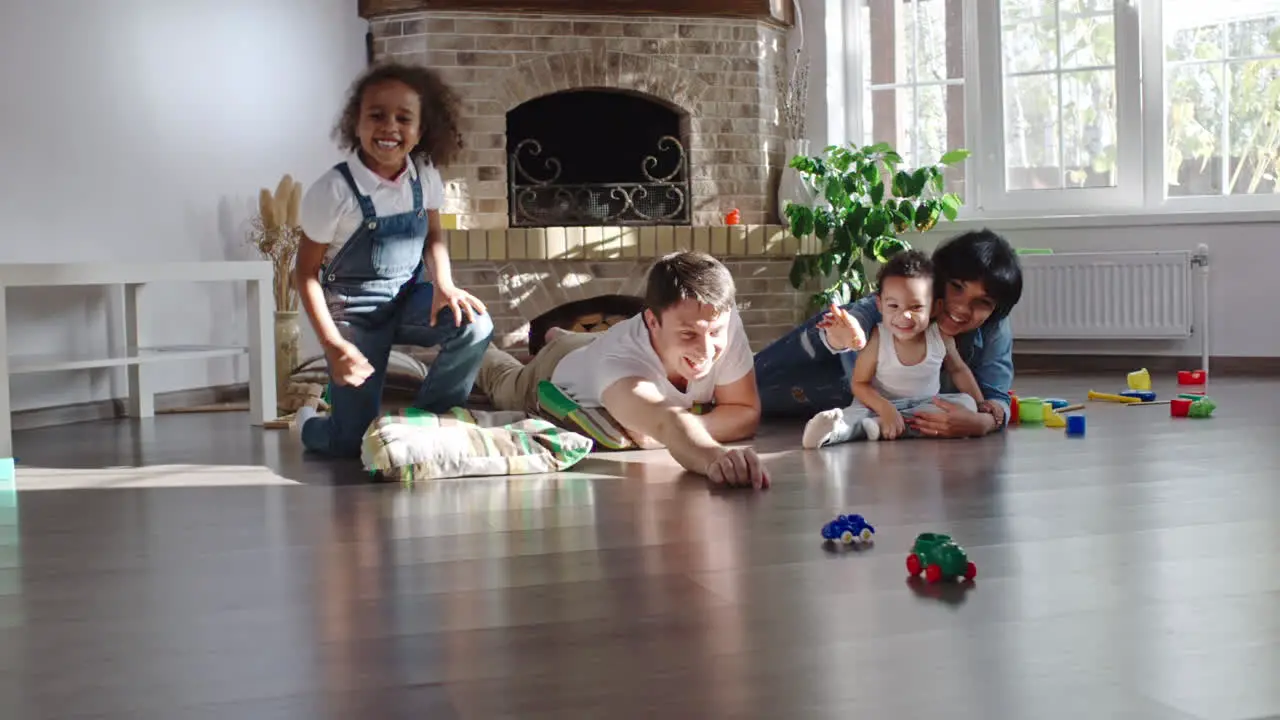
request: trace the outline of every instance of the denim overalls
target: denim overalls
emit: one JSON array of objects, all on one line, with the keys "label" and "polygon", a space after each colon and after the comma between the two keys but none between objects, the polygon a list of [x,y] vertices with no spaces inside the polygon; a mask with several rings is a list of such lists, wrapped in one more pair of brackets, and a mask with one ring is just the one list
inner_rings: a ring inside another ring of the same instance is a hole
[{"label": "denim overalls", "polygon": [[344,338],[356,345],[375,370],[359,387],[329,383],[330,416],[310,418],[300,431],[303,444],[310,450],[334,456],[359,457],[363,434],[379,414],[389,355],[393,344],[441,348],[416,396],[414,406],[430,412],[443,412],[466,403],[493,332],[492,321],[487,314],[476,317],[475,321],[456,326],[450,307],[442,308],[433,327],[430,322],[433,287],[424,277],[423,250],[429,227],[420,178],[412,174],[413,211],[387,216],[377,216],[371,198],[361,193],[345,161],[335,166],[359,202],[363,217],[361,225],[322,269],[320,278],[330,313]]}]

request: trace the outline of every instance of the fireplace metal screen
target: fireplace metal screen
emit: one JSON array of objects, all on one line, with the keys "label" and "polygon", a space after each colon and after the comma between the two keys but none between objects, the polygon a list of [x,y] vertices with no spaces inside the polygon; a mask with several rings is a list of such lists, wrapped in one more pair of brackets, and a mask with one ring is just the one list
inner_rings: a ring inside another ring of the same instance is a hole
[{"label": "fireplace metal screen", "polygon": [[510,227],[690,224],[692,215],[690,161],[682,139],[690,123],[681,110],[644,93],[603,89],[573,89],[540,96],[509,110],[506,117],[507,187]]},{"label": "fireplace metal screen", "polygon": [[[690,186],[686,151],[677,138],[667,135],[658,140],[657,154],[645,157],[639,169],[639,180],[633,182],[559,183],[564,168],[560,160],[553,157],[542,158],[543,146],[535,139],[521,140],[510,155],[508,171],[511,227],[531,227],[589,225],[677,225],[690,223]],[[542,165],[540,173],[531,172],[524,160]]]}]

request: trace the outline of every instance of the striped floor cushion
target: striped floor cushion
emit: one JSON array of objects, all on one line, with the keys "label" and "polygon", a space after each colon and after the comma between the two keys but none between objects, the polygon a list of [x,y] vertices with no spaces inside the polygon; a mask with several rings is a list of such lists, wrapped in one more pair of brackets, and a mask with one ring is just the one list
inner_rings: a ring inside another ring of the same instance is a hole
[{"label": "striped floor cushion", "polygon": [[385,414],[371,425],[363,438],[362,459],[367,470],[409,484],[421,480],[476,476],[501,476],[556,472],[570,468],[591,452],[593,442],[589,437],[557,427],[547,420],[528,416],[520,412],[491,412],[456,408],[448,415],[438,415],[410,408],[402,411]]},{"label": "striped floor cushion", "polygon": [[[620,424],[603,408],[582,407],[551,382],[544,380],[538,384],[538,410],[541,415],[567,430],[584,434],[593,440],[598,450],[622,450],[637,449],[636,445]],[[710,405],[697,404],[690,410],[695,414],[700,415],[710,411]]]},{"label": "striped floor cushion", "polygon": [[604,408],[584,408],[565,394],[560,388],[548,381],[544,380],[538,384],[538,409],[541,414],[561,427],[567,430],[584,434],[595,442],[597,448],[607,450],[621,450],[636,449],[636,445],[629,436]]}]

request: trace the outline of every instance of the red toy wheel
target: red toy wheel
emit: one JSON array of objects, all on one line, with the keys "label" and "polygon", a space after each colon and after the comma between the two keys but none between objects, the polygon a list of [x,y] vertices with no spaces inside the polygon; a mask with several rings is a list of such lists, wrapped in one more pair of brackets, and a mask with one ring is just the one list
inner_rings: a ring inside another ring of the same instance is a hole
[{"label": "red toy wheel", "polygon": [[906,562],[906,566],[908,571],[911,576],[918,576],[921,571],[921,567],[919,559],[914,553],[908,556]]},{"label": "red toy wheel", "polygon": [[968,562],[965,571],[964,576],[967,580],[971,580],[976,577],[977,570],[976,565],[972,562]]},{"label": "red toy wheel", "polygon": [[942,571],[939,565],[935,564],[930,564],[925,571],[925,576],[928,582],[935,583],[941,580],[942,576]]}]

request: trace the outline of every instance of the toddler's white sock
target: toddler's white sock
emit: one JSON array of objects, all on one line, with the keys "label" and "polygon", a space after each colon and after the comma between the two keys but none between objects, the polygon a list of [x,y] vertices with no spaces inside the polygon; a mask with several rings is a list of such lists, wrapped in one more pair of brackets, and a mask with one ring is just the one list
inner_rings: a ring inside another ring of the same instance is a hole
[{"label": "toddler's white sock", "polygon": [[880,434],[880,426],[876,418],[867,417],[863,419],[861,423],[866,436],[869,441],[878,441]]}]

